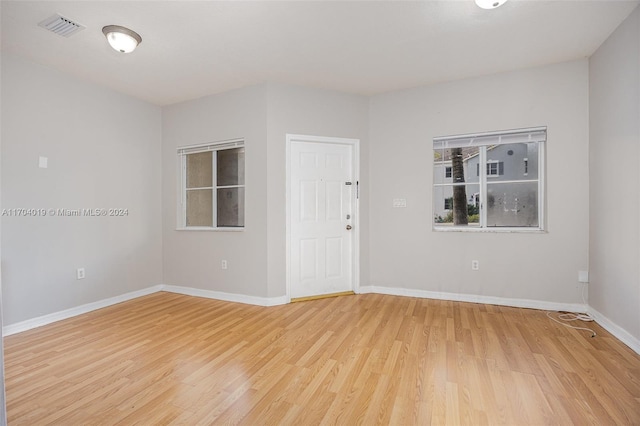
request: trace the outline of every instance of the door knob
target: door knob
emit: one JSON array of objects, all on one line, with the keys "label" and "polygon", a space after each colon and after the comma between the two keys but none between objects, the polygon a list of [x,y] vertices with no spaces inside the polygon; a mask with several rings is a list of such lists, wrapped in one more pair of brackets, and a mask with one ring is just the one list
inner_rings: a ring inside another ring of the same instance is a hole
[{"label": "door knob", "polygon": [[352,228],[352,226],[350,225],[346,225],[346,229],[349,230],[353,229]]}]

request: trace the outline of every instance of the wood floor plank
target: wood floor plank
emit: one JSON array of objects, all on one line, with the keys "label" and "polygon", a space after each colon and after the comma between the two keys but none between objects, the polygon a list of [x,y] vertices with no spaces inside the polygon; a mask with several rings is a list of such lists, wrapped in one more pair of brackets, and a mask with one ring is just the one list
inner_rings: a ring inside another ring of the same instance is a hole
[{"label": "wood floor plank", "polygon": [[640,357],[596,324],[590,323],[598,336],[560,326],[536,310],[372,294],[337,297],[274,307],[253,306],[160,292],[5,338],[5,374],[9,425],[109,425],[124,424],[201,425],[224,424],[323,425],[563,424],[640,424]]}]

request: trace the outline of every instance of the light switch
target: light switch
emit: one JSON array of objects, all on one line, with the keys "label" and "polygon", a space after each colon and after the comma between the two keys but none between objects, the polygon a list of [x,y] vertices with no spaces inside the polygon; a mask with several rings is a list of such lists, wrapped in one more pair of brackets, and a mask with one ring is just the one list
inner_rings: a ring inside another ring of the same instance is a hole
[{"label": "light switch", "polygon": [[39,156],[39,160],[38,165],[39,163],[39,168],[48,168],[48,158],[43,156]]},{"label": "light switch", "polygon": [[393,199],[393,208],[406,208],[406,199]]}]

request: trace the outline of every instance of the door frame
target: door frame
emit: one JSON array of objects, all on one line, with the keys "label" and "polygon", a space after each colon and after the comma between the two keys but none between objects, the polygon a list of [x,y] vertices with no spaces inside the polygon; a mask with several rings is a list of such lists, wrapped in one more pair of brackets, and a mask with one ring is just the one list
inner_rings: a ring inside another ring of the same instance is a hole
[{"label": "door frame", "polygon": [[359,293],[360,261],[360,249],[359,190],[360,154],[359,150],[360,140],[351,138],[328,137],[293,134],[286,134],[286,198],[286,280],[286,303],[291,303],[291,199],[290,195],[291,187],[291,146],[293,142],[348,145],[352,147],[352,160],[353,180],[356,182],[355,189],[356,196],[354,200],[354,208],[352,213],[353,219],[352,264],[352,289],[355,293]]}]

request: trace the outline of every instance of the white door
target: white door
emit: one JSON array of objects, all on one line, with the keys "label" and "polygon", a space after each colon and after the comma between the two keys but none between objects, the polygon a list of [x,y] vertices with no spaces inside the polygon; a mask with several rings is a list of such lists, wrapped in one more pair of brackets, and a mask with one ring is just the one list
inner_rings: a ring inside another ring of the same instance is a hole
[{"label": "white door", "polygon": [[296,298],[335,293],[354,290],[354,250],[356,218],[356,200],[357,184],[354,171],[354,143],[335,143],[335,138],[324,141],[320,138],[313,138],[314,142],[292,138],[289,142],[289,209],[289,236],[290,298]]}]

